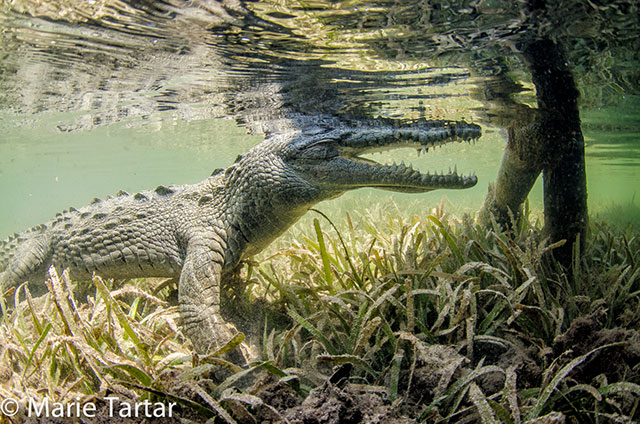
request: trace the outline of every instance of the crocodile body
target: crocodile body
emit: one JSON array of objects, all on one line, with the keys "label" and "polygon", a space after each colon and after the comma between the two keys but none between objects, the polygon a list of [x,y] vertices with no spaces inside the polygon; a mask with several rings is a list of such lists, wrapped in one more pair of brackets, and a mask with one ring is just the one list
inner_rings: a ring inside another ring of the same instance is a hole
[{"label": "crocodile body", "polygon": [[198,352],[207,352],[229,339],[234,331],[220,316],[220,282],[244,259],[260,251],[289,227],[317,202],[336,197],[349,190],[364,187],[376,187],[393,191],[423,192],[441,188],[465,188],[475,185],[476,177],[456,174],[423,174],[403,165],[381,165],[358,156],[363,153],[402,147],[412,147],[422,150],[454,140],[472,140],[480,136],[480,127],[465,123],[424,121],[400,128],[387,123],[342,125],[338,128],[315,127],[307,130],[272,136],[242,155],[228,168],[216,171],[202,182],[193,185],[165,186],[131,195],[123,192],[106,200],[95,200],[84,208],[67,210],[50,221],[0,242],[0,286],[3,290],[26,281],[35,289],[42,286],[50,266],[68,270],[72,279],[89,280],[94,273],[108,278],[173,277],[179,279],[178,292],[184,332]]}]

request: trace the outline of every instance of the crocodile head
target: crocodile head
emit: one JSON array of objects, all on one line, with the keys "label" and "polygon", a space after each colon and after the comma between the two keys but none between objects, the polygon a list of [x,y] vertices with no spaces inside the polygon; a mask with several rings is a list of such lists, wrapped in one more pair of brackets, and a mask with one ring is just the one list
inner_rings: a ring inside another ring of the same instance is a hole
[{"label": "crocodile head", "polygon": [[458,174],[457,170],[447,173],[422,173],[413,169],[411,165],[397,164],[383,165],[361,156],[364,154],[406,147],[413,148],[425,153],[431,148],[452,142],[472,142],[481,136],[481,130],[478,125],[461,122],[431,121],[425,121],[406,126],[399,126],[382,123],[345,126],[329,130],[318,129],[301,133],[282,146],[282,158],[301,179],[325,191],[341,193],[355,188],[370,187],[401,192],[424,192],[440,189],[462,189],[474,186],[478,179],[473,175],[466,176]]},{"label": "crocodile head", "polygon": [[[334,198],[352,189],[370,187],[403,192],[426,192],[438,189],[460,189],[472,187],[478,182],[476,176],[463,176],[454,171],[447,174],[423,173],[404,165],[383,165],[362,157],[363,154],[410,146],[421,151],[450,142],[474,141],[482,134],[479,126],[462,122],[424,121],[405,126],[392,125],[385,121],[373,123],[339,124],[333,123],[308,127],[304,130],[271,136],[242,155],[230,167],[216,172],[214,178],[223,179],[228,201],[226,203],[232,211],[229,216],[235,220],[234,228],[242,232],[246,246],[230,250],[251,255],[257,253],[319,201]],[[232,238],[231,243],[238,242]]]},{"label": "crocodile head", "polygon": [[472,187],[477,183],[477,178],[471,175],[465,176],[454,171],[449,173],[422,173],[405,164],[382,165],[361,156],[365,154],[406,147],[416,148],[420,152],[451,142],[475,141],[482,133],[478,125],[461,122],[439,121],[425,121],[399,126],[386,121],[363,123],[313,126],[302,131],[275,135],[267,139],[242,156],[226,171],[230,173],[228,184],[236,188],[252,186],[252,190],[235,190],[245,193],[263,192],[260,196],[269,198],[272,205],[282,203],[293,208],[336,197],[349,190],[370,187],[394,191],[415,193],[443,189],[460,189]]}]

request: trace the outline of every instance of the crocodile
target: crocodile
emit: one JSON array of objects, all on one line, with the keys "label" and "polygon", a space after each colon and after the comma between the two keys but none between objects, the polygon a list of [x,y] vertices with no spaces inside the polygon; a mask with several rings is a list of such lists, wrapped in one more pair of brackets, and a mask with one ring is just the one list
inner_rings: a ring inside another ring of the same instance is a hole
[{"label": "crocodile", "polygon": [[422,173],[403,163],[383,165],[361,156],[366,153],[411,146],[420,152],[453,141],[474,141],[482,134],[479,126],[463,122],[423,120],[402,125],[387,122],[345,123],[338,126],[316,126],[283,134],[273,134],[241,156],[227,168],[215,170],[211,176],[196,184],[164,186],[134,194],[122,192],[105,200],[94,199],[90,204],[79,209],[70,208],[49,221],[0,242],[0,288],[4,290],[26,281],[33,290],[42,289],[49,268],[66,269],[73,280],[89,280],[95,274],[108,278],[168,277],[177,279],[183,333],[190,339],[196,352],[205,353],[217,348],[234,336],[235,328],[221,317],[220,285],[245,259],[259,252],[320,201],[337,197],[353,188],[372,187],[394,191],[419,193],[439,189],[461,189],[474,186],[477,181],[476,175],[459,176],[456,170],[446,173]]}]

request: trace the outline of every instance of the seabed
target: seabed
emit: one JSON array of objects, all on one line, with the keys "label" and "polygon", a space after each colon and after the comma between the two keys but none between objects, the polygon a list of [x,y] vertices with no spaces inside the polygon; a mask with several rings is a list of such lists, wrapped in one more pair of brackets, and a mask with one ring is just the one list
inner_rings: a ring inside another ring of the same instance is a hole
[{"label": "seabed", "polygon": [[[227,316],[243,333],[218,352],[198,357],[181,333],[174,286],[156,280],[106,281],[96,276],[92,284],[71,282],[61,270],[51,270],[50,293],[35,300],[25,286],[5,295],[1,333],[0,392],[3,399],[15,399],[16,419],[28,420],[28,404],[49,399],[57,405],[94,405],[103,415],[81,414],[85,422],[109,422],[107,397],[117,397],[121,403],[171,407],[172,415],[153,418],[161,422],[200,422],[212,418],[221,423],[401,423],[422,422],[545,423],[632,422],[640,419],[640,241],[637,229],[614,229],[602,222],[592,223],[584,252],[574,251],[574,271],[568,274],[555,261],[540,224],[524,217],[510,234],[476,224],[472,217],[454,218],[438,207],[427,214],[403,218],[387,212],[345,215],[341,223],[332,223],[323,214],[311,212],[311,217],[246,266],[222,294]],[[224,353],[242,343],[253,344],[260,353],[260,359],[247,365],[230,363]],[[139,422],[140,417],[117,415],[112,422]],[[7,310],[7,303],[19,305]]]}]

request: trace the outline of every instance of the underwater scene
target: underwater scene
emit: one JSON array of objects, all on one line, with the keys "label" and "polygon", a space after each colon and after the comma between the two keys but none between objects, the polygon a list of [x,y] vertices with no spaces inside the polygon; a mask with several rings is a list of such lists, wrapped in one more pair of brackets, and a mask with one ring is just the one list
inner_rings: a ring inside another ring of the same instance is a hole
[{"label": "underwater scene", "polygon": [[131,423],[631,423],[640,421],[640,198],[640,4],[634,0],[376,0],[82,0],[4,0],[0,5],[0,301],[0,423],[36,422]]}]

